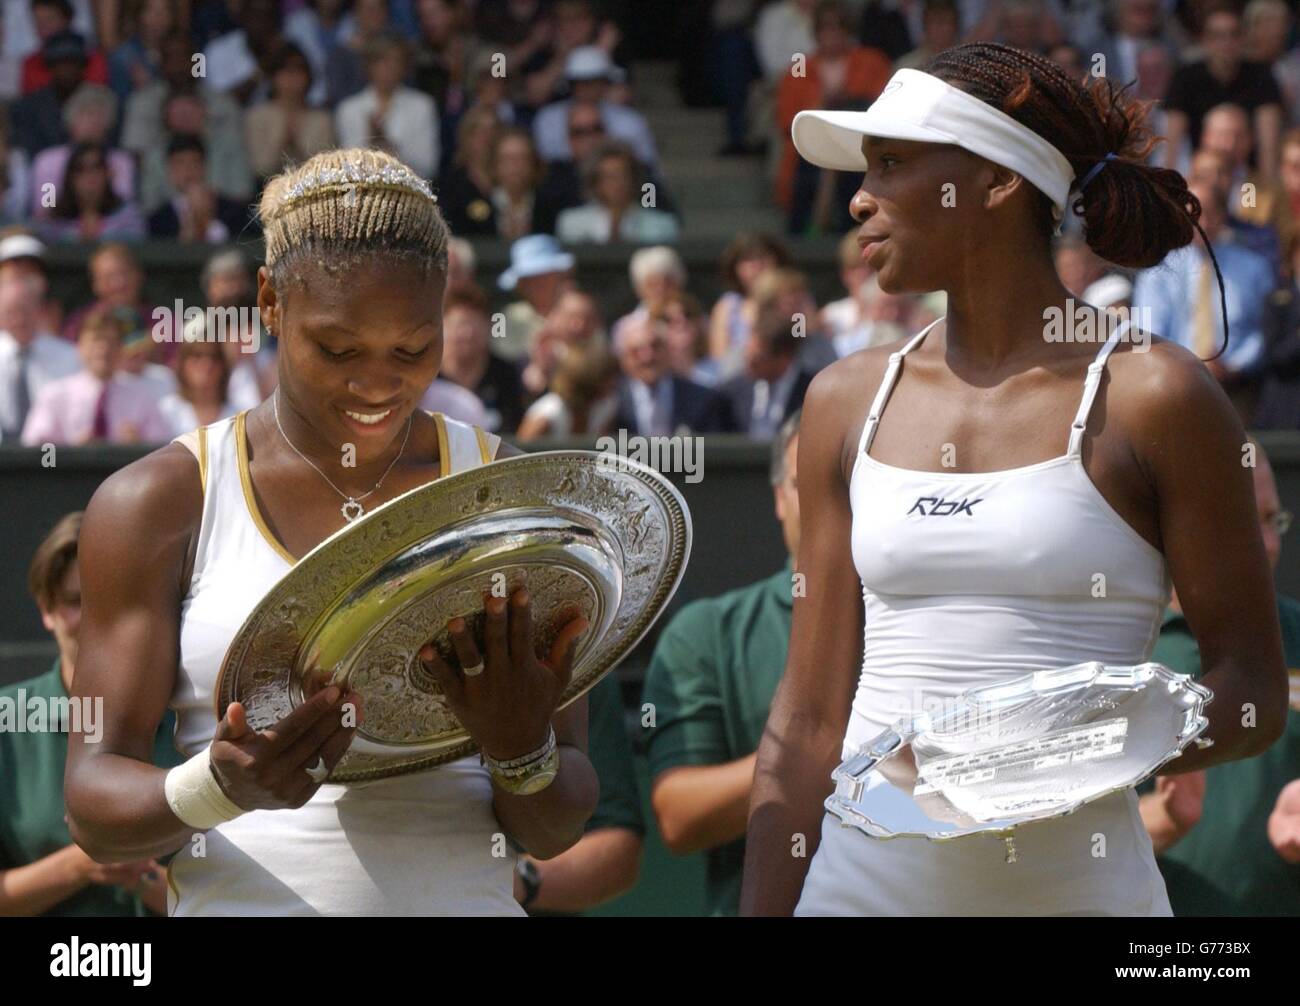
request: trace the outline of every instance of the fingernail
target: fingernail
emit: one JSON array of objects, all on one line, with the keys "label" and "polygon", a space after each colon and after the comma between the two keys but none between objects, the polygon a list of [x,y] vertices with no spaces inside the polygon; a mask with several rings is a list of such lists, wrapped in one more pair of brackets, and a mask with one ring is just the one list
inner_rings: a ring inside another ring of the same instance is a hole
[{"label": "fingernail", "polygon": [[326,690],[326,701],[331,704],[337,702],[341,692],[337,685],[330,685]]}]

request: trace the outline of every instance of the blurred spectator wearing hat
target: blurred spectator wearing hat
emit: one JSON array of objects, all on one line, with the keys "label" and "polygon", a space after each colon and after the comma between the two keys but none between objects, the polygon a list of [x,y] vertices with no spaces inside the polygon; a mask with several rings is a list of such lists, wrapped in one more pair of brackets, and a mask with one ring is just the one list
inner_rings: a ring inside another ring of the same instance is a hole
[{"label": "blurred spectator wearing hat", "polygon": [[518,360],[529,352],[533,333],[541,327],[561,294],[572,285],[573,256],[562,248],[554,237],[547,235],[530,235],[519,239],[511,245],[511,263],[498,280],[499,289],[518,292],[521,299],[510,303],[504,310],[505,333],[495,344],[496,352],[507,359]]},{"label": "blurred spectator wearing hat", "polygon": [[439,376],[473,392],[486,409],[486,422],[480,425],[491,432],[510,433],[516,429],[523,414],[523,396],[518,369],[512,364],[491,352],[491,323],[487,297],[480,291],[473,289],[447,294],[443,304],[443,354]]},{"label": "blurred spectator wearing hat", "polygon": [[229,398],[230,364],[221,346],[207,341],[181,341],[176,354],[175,389],[159,399],[159,409],[169,429],[168,437],[173,438],[234,415],[240,410]]},{"label": "blurred spectator wearing hat", "polygon": [[[674,215],[654,206],[644,206],[642,169],[631,147],[618,141],[610,141],[597,150],[584,170],[588,201],[584,205],[564,210],[558,215],[555,228],[557,237],[564,243],[598,243],[623,242],[648,244],[677,241],[680,228]],[[649,191],[657,196],[653,183]]]},{"label": "blurred spectator wearing hat", "polygon": [[67,142],[68,135],[63,116],[63,107],[86,79],[86,48],[81,36],[70,31],[53,34],[45,41],[42,52],[50,73],[50,82],[23,97],[13,105],[11,112],[15,142],[33,159],[41,151]]},{"label": "blurred spectator wearing hat", "polygon": [[277,52],[268,65],[270,92],[268,96],[248,109],[244,117],[244,136],[251,165],[259,180],[263,180],[320,152],[336,146],[332,114],[326,109],[313,107],[307,102],[313,79],[313,68],[301,48],[287,43]]},{"label": "blurred spectator wearing hat", "polygon": [[46,386],[80,370],[80,358],[71,344],[43,328],[41,321],[41,305],[45,294],[44,245],[32,235],[16,233],[0,239],[0,442],[17,443],[33,403]]},{"label": "blurred spectator wearing hat", "polygon": [[125,102],[133,91],[144,87],[160,77],[161,69],[161,45],[166,36],[177,28],[178,9],[173,0],[136,0],[123,10],[124,39],[109,53],[109,84],[121,102]]},{"label": "blurred spectator wearing hat", "polygon": [[[161,865],[153,860],[113,864],[99,864],[73,842],[66,823],[62,785],[68,746],[68,730],[75,722],[54,729],[0,732],[0,805],[7,810],[0,822],[0,916],[127,917],[166,913],[166,883]],[[41,675],[0,689],[0,695],[9,703],[44,699],[52,707],[69,699],[78,661],[81,602],[78,549],[83,513],[77,510],[62,517],[37,547],[28,570],[28,589],[38,608],[44,628],[53,635],[58,653],[50,669]],[[169,769],[184,760],[171,742],[176,719],[169,709],[154,736],[152,758],[155,765]]]},{"label": "blurred spectator wearing hat", "polygon": [[134,93],[128,102],[122,135],[122,146],[136,154],[140,163],[138,197],[143,213],[151,213],[173,195],[167,178],[166,151],[169,138],[182,133],[202,137],[207,151],[207,172],[209,184],[223,196],[237,200],[250,200],[253,180],[243,142],[241,108],[229,95],[201,87],[193,74],[191,43],[187,34],[177,31],[167,36],[161,47],[161,79]]},{"label": "blurred spectator wearing hat", "polygon": [[84,34],[74,32],[74,11],[71,3],[66,0],[32,0],[29,4],[36,32],[42,44],[41,49],[28,55],[21,67],[21,93],[28,96],[51,83],[53,76],[50,58],[43,45],[60,33],[76,34],[82,39],[85,56],[85,81],[106,86],[109,82],[108,64],[102,52],[85,47]]},{"label": "blurred spectator wearing hat", "polygon": [[142,378],[118,370],[126,325],[108,309],[91,313],[82,324],[77,345],[83,370],[44,386],[37,396],[23,428],[22,443],[34,447],[45,443],[79,445],[97,442],[120,443],[161,443],[169,438],[168,428],[158,408],[156,390]]},{"label": "blurred spectator wearing hat", "polygon": [[[570,54],[579,48],[591,46],[600,49],[613,63],[623,35],[613,21],[599,17],[590,0],[556,0],[549,13],[550,30],[547,42],[522,64],[525,103],[534,109],[563,98],[567,80],[566,71]],[[611,92],[609,99],[616,102],[625,102],[625,97]]]},{"label": "blurred spectator wearing hat", "polygon": [[570,87],[570,98],[547,105],[539,110],[533,121],[533,131],[540,155],[548,161],[572,159],[568,133],[568,117],[570,104],[595,105],[599,110],[606,135],[629,144],[636,158],[649,169],[658,170],[658,156],[653,137],[645,118],[633,109],[609,100],[607,96],[612,85],[625,79],[623,71],[614,65],[605,51],[597,46],[584,46],[573,50],[567,57],[565,75]]},{"label": "blurred spectator wearing hat", "polygon": [[221,244],[243,237],[250,223],[248,206],[217,194],[208,184],[206,176],[206,150],[202,140],[197,136],[182,134],[170,138],[167,150],[167,165],[170,185],[175,195],[148,218],[149,236],[191,243]]},{"label": "blurred spectator wearing hat", "polygon": [[135,202],[121,199],[110,185],[108,161],[110,151],[103,144],[81,143],[75,145],[69,157],[59,198],[41,227],[48,240],[62,242],[91,242],[107,239],[138,239],[146,234],[145,223]]},{"label": "blurred spectator wearing hat", "polygon": [[[62,188],[72,151],[77,144],[90,143],[108,146],[109,183],[119,199],[129,203],[135,197],[135,160],[128,151],[111,147],[109,143],[117,113],[118,101],[112,91],[103,86],[84,84],[65,104],[63,111],[69,142],[41,151],[32,163],[30,204],[32,217],[36,219],[48,218],[51,210],[66,194]],[[54,200],[46,198],[47,193],[53,193]]]},{"label": "blurred spectator wearing hat", "polygon": [[340,103],[335,114],[336,132],[343,147],[375,147],[389,151],[427,180],[436,177],[440,160],[439,123],[437,105],[430,96],[403,84],[408,64],[408,49],[405,41],[390,33],[383,33],[366,44],[366,70],[370,85]]}]

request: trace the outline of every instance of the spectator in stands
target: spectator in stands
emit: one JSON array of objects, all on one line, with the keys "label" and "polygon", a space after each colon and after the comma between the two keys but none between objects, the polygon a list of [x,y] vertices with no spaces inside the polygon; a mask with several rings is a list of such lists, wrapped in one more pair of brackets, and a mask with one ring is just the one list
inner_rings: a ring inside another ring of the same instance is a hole
[{"label": "spectator in stands", "polygon": [[570,352],[586,353],[605,348],[606,342],[602,316],[595,300],[590,294],[575,288],[570,288],[561,293],[542,326],[534,331],[530,341],[529,354],[521,373],[522,388],[526,403],[544,394],[550,386],[562,359]]},{"label": "spectator in stands", "polygon": [[720,390],[730,399],[732,410],[743,432],[754,439],[771,440],[784,421],[801,408],[806,391],[817,370],[800,361],[804,335],[784,312],[774,306],[760,312],[751,330],[745,349],[745,370],[722,385]]},{"label": "spectator in stands", "polygon": [[26,151],[11,145],[9,125],[6,118],[0,113],[0,227],[19,223],[28,219],[30,183],[30,166]]},{"label": "spectator in stands", "polygon": [[269,89],[270,65],[277,52],[287,41],[283,31],[283,18],[278,0],[236,0],[232,12],[238,27],[212,41],[203,52],[205,66],[204,85],[207,89],[229,95],[242,107],[267,97]]},{"label": "spectator in stands", "polygon": [[464,111],[470,99],[470,73],[478,53],[478,41],[469,29],[469,15],[463,0],[417,0],[416,9],[421,31],[413,47],[411,83],[417,89],[431,96],[444,117],[457,117]]},{"label": "spectator in stands", "polygon": [[[1165,28],[1161,0],[1119,0],[1114,6],[1114,27],[1112,31],[1100,33],[1084,50],[1104,58],[1104,74],[1113,80],[1125,83],[1141,77],[1140,55],[1148,47],[1157,46],[1172,67],[1173,51],[1171,40]],[[1161,93],[1154,97],[1164,97]]]},{"label": "spectator in stands", "polygon": [[86,79],[86,49],[80,35],[70,31],[54,34],[44,42],[42,53],[50,72],[50,83],[24,96],[13,105],[11,112],[15,143],[26,151],[29,158],[33,158],[42,150],[65,143],[68,137],[63,115],[63,107]]},{"label": "spectator in stands", "polygon": [[854,44],[849,16],[840,0],[818,0],[814,14],[816,49],[803,61],[793,65],[777,87],[775,125],[783,148],[775,189],[777,204],[789,211],[789,231],[800,234],[811,224],[818,232],[830,226],[839,233],[853,223],[846,210],[860,180],[851,173],[825,173],[797,156],[791,137],[791,125],[798,112],[809,109],[864,109],[881,93],[891,74],[889,57],[880,50]]},{"label": "spectator in stands", "polygon": [[[69,139],[66,143],[41,151],[32,162],[30,208],[34,219],[47,219],[51,210],[66,195],[62,186],[71,152],[78,143],[91,143],[107,146],[117,112],[117,99],[111,90],[100,85],[84,84],[64,105],[63,113]],[[119,198],[128,202],[135,198],[135,161],[128,151],[109,147],[108,154],[110,184]]]},{"label": "spectator in stands", "polygon": [[161,77],[161,49],[163,41],[177,26],[177,10],[172,0],[139,0],[123,9],[126,38],[109,53],[109,83],[121,103],[125,103],[133,91],[139,90]]},{"label": "spectator in stands", "polygon": [[75,145],[70,155],[60,191],[62,195],[42,225],[48,240],[63,242],[92,242],[108,239],[137,239],[145,236],[145,223],[135,202],[122,200],[114,191],[110,183],[108,163],[109,150],[101,144],[82,143]]},{"label": "spectator in stands", "polygon": [[[1231,240],[1265,257],[1275,275],[1279,274],[1281,266],[1281,238],[1279,230],[1270,224],[1251,222],[1241,218],[1237,213],[1254,213],[1251,205],[1258,197],[1275,209],[1280,203],[1280,189],[1266,188],[1258,193],[1247,185],[1233,186],[1233,174],[1228,156],[1208,147],[1202,147],[1191,158],[1189,171],[1185,174],[1189,181],[1203,181],[1229,194],[1225,228]],[[1209,136],[1211,132],[1210,117],[1203,135]],[[1236,106],[1224,106],[1230,109]]]},{"label": "spectator in stands", "polygon": [[245,200],[251,199],[252,177],[243,143],[241,109],[229,95],[208,89],[200,89],[193,68],[190,38],[182,32],[174,32],[165,39],[162,49],[162,79],[133,94],[127,106],[121,145],[136,154],[140,161],[138,200],[144,212],[150,214],[174,194],[168,185],[165,152],[172,135],[185,134],[201,136],[208,153],[208,181],[217,192],[230,199]]},{"label": "spectator in stands", "polygon": [[[1243,915],[1300,916],[1300,601],[1280,593],[1276,597],[1285,658],[1291,683],[1290,707],[1283,736],[1258,757],[1218,764],[1200,772],[1157,778],[1155,790],[1140,797],[1140,809],[1152,841],[1175,915],[1239,916]],[[1283,536],[1290,527],[1292,515],[1282,508],[1270,463],[1254,438],[1254,487],[1264,546],[1271,566],[1276,569]],[[1152,657],[1177,672],[1199,677],[1202,671],[1201,654],[1175,595],[1169,603]]]},{"label": "spectator in stands", "polygon": [[658,170],[658,155],[653,136],[644,117],[633,109],[608,100],[611,85],[624,79],[624,73],[612,63],[607,53],[598,46],[583,46],[571,51],[566,62],[566,76],[570,90],[570,98],[545,105],[533,120],[533,131],[540,155],[548,161],[572,159],[573,154],[568,142],[568,116],[570,104],[595,104],[599,109],[606,134],[611,138],[624,141],[632,148],[635,158],[651,170]]},{"label": "spectator in stands", "polygon": [[888,343],[903,337],[907,330],[911,305],[908,298],[882,291],[871,267],[862,260],[856,232],[850,231],[841,241],[839,250],[840,278],[848,296],[827,304],[821,310],[820,326],[830,337],[837,356],[841,358],[859,350]]},{"label": "spectator in stands", "polygon": [[1283,279],[1266,306],[1263,326],[1265,339],[1263,374],[1258,405],[1250,428],[1300,431],[1300,232],[1292,232],[1283,257]]},{"label": "spectator in stands", "polygon": [[449,239],[446,294],[476,286],[475,279],[477,261],[472,245],[462,237],[453,236]]},{"label": "spectator in stands", "polygon": [[1281,93],[1285,127],[1300,123],[1300,52],[1288,47],[1292,28],[1292,16],[1287,4],[1279,0],[1250,0],[1243,10],[1244,52],[1247,60],[1269,67]]},{"label": "spectator in stands", "polygon": [[46,386],[80,370],[80,361],[76,349],[68,342],[41,328],[40,311],[45,291],[44,262],[45,248],[34,236],[18,233],[0,240],[0,442],[17,443],[34,401]]},{"label": "spectator in stands", "polygon": [[619,403],[617,392],[620,372],[617,360],[601,346],[590,350],[569,352],[560,357],[548,391],[530,406],[520,424],[516,440],[523,442],[547,437],[600,436],[614,429]]},{"label": "spectator in stands", "polygon": [[1273,271],[1264,257],[1228,240],[1224,230],[1226,216],[1225,191],[1202,181],[1190,182],[1188,190],[1202,202],[1200,224],[1213,247],[1222,275],[1232,338],[1223,356],[1208,359],[1223,346],[1223,324],[1213,265],[1200,240],[1170,253],[1159,266],[1140,272],[1136,277],[1133,298],[1135,308],[1147,308],[1150,330],[1192,350],[1223,385],[1247,423],[1253,411],[1255,382],[1263,362],[1264,345],[1262,327],[1265,305],[1274,286]]},{"label": "spectator in stands", "polygon": [[753,314],[750,299],[754,282],[762,273],[771,268],[790,264],[788,252],[779,240],[766,234],[747,232],[736,236],[723,251],[720,265],[725,291],[715,303],[710,315],[709,330],[709,354],[722,363],[724,371],[728,369],[727,360],[732,357],[737,363],[730,368],[733,372],[738,369],[739,354],[746,341]]},{"label": "spectator in stands", "polygon": [[1206,13],[1201,40],[1206,57],[1182,66],[1175,73],[1165,100],[1167,123],[1166,166],[1176,166],[1173,160],[1183,136],[1189,137],[1193,148],[1200,147],[1203,122],[1207,111],[1223,103],[1239,104],[1250,116],[1254,141],[1255,167],[1261,177],[1270,180],[1275,177],[1283,113],[1281,93],[1268,67],[1243,58],[1241,17],[1230,4],[1216,2]]},{"label": "spectator in stands", "polygon": [[[469,102],[465,112],[480,107],[492,110],[500,122],[511,124],[525,124],[528,120],[525,110],[515,102],[512,96],[511,83],[505,71],[505,64],[500,61],[500,54],[490,51],[485,47],[477,52],[468,72]],[[459,118],[452,133],[459,128]],[[445,117],[444,121],[449,122],[450,117]]]},{"label": "spectator in stands", "polygon": [[[1250,167],[1249,161],[1253,140],[1248,116],[1240,106],[1228,104],[1214,107],[1204,116],[1200,148],[1218,153],[1224,160],[1228,173],[1228,221],[1244,244],[1266,256],[1276,271],[1279,265],[1281,244],[1296,225],[1274,170],[1268,177]],[[1242,235],[1241,223],[1252,225],[1249,234]]]},{"label": "spectator in stands", "polygon": [[143,298],[144,272],[130,247],[122,242],[109,242],[96,247],[87,260],[87,269],[94,301],[78,309],[66,319],[62,334],[69,342],[75,342],[84,320],[92,311],[117,308],[133,309],[146,318],[153,318],[153,307]]},{"label": "spectator in stands", "polygon": [[619,385],[619,407],[614,426],[642,436],[735,432],[738,428],[728,399],[715,390],[672,373],[664,333],[650,324],[647,318],[624,326],[613,346],[623,375]]},{"label": "spectator in stands", "polygon": [[684,290],[687,280],[686,266],[675,249],[664,244],[652,247],[639,249],[629,258],[629,279],[638,303],[632,312],[617,319],[611,329],[613,335],[616,339],[621,326],[634,320],[643,320],[649,311],[667,298]]},{"label": "spectator in stands", "polygon": [[515,897],[530,914],[574,913],[593,908],[631,889],[637,882],[645,830],[633,756],[628,736],[618,675],[609,674],[588,691],[588,756],[600,782],[600,794],[596,809],[584,828],[584,835],[572,848],[548,860],[537,860],[525,854],[516,863]]},{"label": "spectator in stands", "polygon": [[163,347],[153,339],[153,326],[148,316],[131,307],[114,308],[112,313],[123,329],[122,349],[118,363],[118,370],[122,373],[140,378],[151,391],[158,402],[178,388],[177,373],[171,367],[153,361],[152,357]]},{"label": "spectator in stands", "polygon": [[367,86],[369,53],[373,45],[383,39],[393,37],[388,0],[356,0],[351,15],[352,30],[350,34],[345,33],[329,56],[326,66],[326,87],[328,104],[334,107],[363,90]]},{"label": "spectator in stands", "polygon": [[489,432],[510,433],[516,429],[523,414],[523,401],[519,373],[515,366],[491,352],[491,320],[486,296],[477,289],[446,295],[443,304],[443,355],[439,375],[471,391],[479,398],[487,412],[487,421],[483,425]]},{"label": "spectator in stands", "polygon": [[720,370],[717,362],[707,355],[706,317],[700,302],[690,294],[683,291],[674,291],[655,301],[648,312],[648,322],[662,332],[666,342],[670,366],[673,372],[705,386],[712,387],[718,384]]},{"label": "spectator in stands", "polygon": [[[1168,137],[1170,132],[1168,121],[1169,114],[1164,105],[1164,97],[1168,92],[1177,63],[1170,47],[1158,43],[1146,43],[1139,48],[1136,57],[1137,67],[1135,97],[1143,101],[1152,102],[1148,119],[1153,135]],[[1190,142],[1185,135],[1179,142],[1158,144],[1146,155],[1146,163],[1156,167],[1172,163],[1179,172],[1185,173],[1191,150]]]},{"label": "spectator in stands", "polygon": [[288,166],[294,165],[336,145],[333,118],[328,110],[310,106],[308,99],[313,80],[312,66],[301,48],[287,43],[272,58],[269,64],[270,92],[267,98],[248,109],[244,117],[244,138],[252,169],[260,182]]},{"label": "spectator in stands", "polygon": [[[73,34],[73,9],[68,0],[31,0],[30,4],[37,35],[43,44],[59,34]],[[29,95],[51,84],[53,73],[48,54],[42,49],[27,56],[23,63],[21,73],[21,90],[24,95]],[[85,81],[101,85],[109,84],[108,66],[103,54],[86,46]]]},{"label": "spectator in stands", "polygon": [[1293,229],[1300,230],[1300,126],[1287,131],[1282,140],[1281,159],[1279,171],[1279,182],[1281,189],[1281,198],[1285,203],[1285,214],[1293,223]]},{"label": "spectator in stands", "polygon": [[346,12],[349,0],[308,0],[307,4],[288,14],[285,20],[285,35],[302,49],[310,62],[313,76],[321,101],[313,94],[312,103],[317,104],[329,97],[325,83],[328,63],[335,49],[342,44],[345,30],[350,31],[355,22]]},{"label": "spectator in stands", "polygon": [[[621,33],[613,21],[599,19],[590,0],[557,0],[552,9],[550,19],[552,28],[548,42],[524,64],[521,72],[524,78],[523,100],[529,107],[538,108],[562,98],[567,78],[567,61],[572,52],[583,47],[594,47],[602,51],[613,64],[616,49],[621,39]],[[616,84],[627,78],[620,67]]]},{"label": "spectator in stands", "polygon": [[403,84],[408,62],[406,42],[392,33],[384,33],[370,40],[366,48],[366,69],[370,84],[340,104],[336,111],[336,132],[343,147],[374,147],[391,152],[423,177],[431,179],[437,176],[440,155],[437,106],[431,97]]},{"label": "spectator in stands", "polygon": [[167,164],[170,187],[176,194],[148,218],[148,228],[150,236],[190,243],[223,244],[241,238],[250,219],[247,205],[226,198],[215,192],[207,182],[206,151],[203,142],[197,135],[178,134],[170,139],[167,149]]},{"label": "spectator in stands", "polygon": [[169,428],[168,438],[177,437],[201,427],[236,414],[239,408],[229,399],[230,366],[220,345],[210,342],[181,342],[176,357],[177,389],[161,399],[159,408]]},{"label": "spectator in stands", "polygon": [[168,428],[158,409],[155,391],[141,379],[118,371],[125,326],[111,311],[98,311],[86,317],[79,334],[77,347],[83,370],[46,385],[36,397],[23,429],[22,442],[32,447],[46,443],[80,445],[95,442],[128,443],[138,442],[159,443],[168,439]]},{"label": "spectator in stands", "polygon": [[475,105],[468,110],[458,123],[457,137],[449,168],[439,179],[438,192],[441,209],[453,233],[482,235],[495,233],[495,212],[492,201],[493,182],[492,163],[496,137],[502,125],[494,108],[484,105]]},{"label": "spectator in stands", "polygon": [[764,152],[764,144],[749,142],[749,103],[751,84],[762,75],[749,28],[753,5],[752,0],[715,0],[709,7],[709,37],[706,59],[700,59],[700,52],[692,48],[689,39],[679,51],[681,55],[679,82],[689,105],[693,103],[688,91],[692,80],[700,80],[702,90],[708,87],[721,98],[726,110],[726,143],[718,152],[718,156],[726,157],[758,155]]},{"label": "spectator in stands", "polygon": [[[72,841],[65,818],[62,786],[70,728],[91,732],[95,729],[86,718],[79,717],[45,730],[0,731],[0,804],[7,809],[0,821],[0,914],[7,916],[80,916],[125,917],[166,913],[166,883],[161,866],[153,860],[113,864],[99,864]],[[80,510],[61,517],[37,548],[28,571],[28,586],[45,628],[54,638],[58,653],[49,672],[0,689],[5,704],[43,702],[52,710],[68,701],[76,670],[81,610],[81,587],[77,554],[83,514]],[[173,746],[174,714],[169,710],[160,724],[153,745],[153,761],[158,767],[171,768],[183,760]]]},{"label": "spectator in stands", "polygon": [[706,912],[713,917],[738,914],[748,806],[758,747],[777,686],[783,674],[789,642],[795,585],[793,564],[800,538],[797,471],[798,415],[786,421],[773,441],[770,481],[787,554],[785,566],[767,579],[721,596],[688,602],[666,625],[657,640],[644,686],[643,705],[655,713],[647,735],[652,807],[665,845],[678,856],[706,851]]},{"label": "spectator in stands", "polygon": [[1076,298],[1082,297],[1084,290],[1104,274],[1105,265],[1079,235],[1067,234],[1056,240],[1054,252],[1054,262],[1058,276],[1070,294]]},{"label": "spectator in stands", "polygon": [[549,191],[544,187],[545,165],[538,155],[529,130],[508,125],[496,131],[492,143],[490,166],[492,186],[487,202],[488,214],[481,223],[474,220],[476,203],[468,207],[471,226],[465,233],[495,235],[512,241],[529,234],[554,232],[560,208],[553,200]]},{"label": "spectator in stands", "polygon": [[[547,176],[547,189],[552,195],[552,202],[565,209],[582,205],[585,201],[584,185],[581,175],[582,169],[606,141],[607,136],[599,106],[591,103],[574,102],[569,105],[567,121],[569,144],[572,155],[570,159],[549,161]],[[657,201],[662,208],[671,209],[666,196],[666,188],[655,174],[647,172],[647,180],[655,185]]]},{"label": "spectator in stands", "polygon": [[[674,216],[652,205],[646,206],[640,166],[631,147],[617,141],[609,141],[596,152],[584,175],[590,199],[585,205],[561,211],[556,222],[556,235],[564,243],[608,243],[616,241],[635,243],[674,242],[678,236],[678,225]],[[652,187],[649,194],[653,197],[655,191]]]},{"label": "spectator in stands", "polygon": [[810,55],[815,47],[813,16],[816,0],[780,0],[763,8],[756,23],[754,33],[756,51],[764,77],[773,88],[790,72],[795,54]]},{"label": "spectator in stands", "polygon": [[509,304],[504,310],[506,334],[495,347],[497,352],[508,359],[517,360],[528,353],[533,333],[542,326],[562,293],[572,285],[573,256],[562,249],[554,237],[547,235],[530,235],[519,239],[511,245],[511,265],[501,275],[498,281],[499,288],[506,291],[518,290],[522,299]]},{"label": "spectator in stands", "polygon": [[955,45],[960,41],[960,14],[955,0],[924,0],[920,44],[894,62],[894,68],[909,68],[922,70],[937,53]]},{"label": "spectator in stands", "polygon": [[[232,402],[241,410],[253,408],[274,390],[277,380],[275,370],[276,351],[260,328],[260,316],[256,310],[256,290],[249,264],[238,247],[216,252],[205,264],[200,280],[208,307],[214,309],[213,322],[225,325],[225,331],[206,331],[206,317],[196,317],[193,326],[186,324],[184,341],[217,341],[227,356],[231,371],[228,393]],[[254,335],[258,336],[256,352],[251,351]],[[245,330],[251,326],[257,326],[256,332]]]},{"label": "spectator in stands", "polygon": [[[752,294],[755,321],[769,309],[786,317],[793,331],[800,332],[800,363],[815,371],[837,360],[835,348],[826,331],[822,328],[820,315],[805,274],[795,269],[779,268],[766,271],[755,281]],[[740,371],[744,370],[746,357],[750,344],[748,339],[740,355]],[[729,360],[723,360],[724,380],[737,371],[728,368]]]}]

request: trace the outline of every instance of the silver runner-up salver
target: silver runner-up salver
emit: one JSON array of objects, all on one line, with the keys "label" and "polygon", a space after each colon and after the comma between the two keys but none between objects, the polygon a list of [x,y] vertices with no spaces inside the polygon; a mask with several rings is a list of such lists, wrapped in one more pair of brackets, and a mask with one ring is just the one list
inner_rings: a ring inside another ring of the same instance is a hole
[{"label": "silver runner-up salver", "polygon": [[1208,724],[1202,709],[1213,697],[1208,688],[1160,664],[1113,665],[1090,662],[1023,675],[1004,683],[968,690],[941,713],[917,715],[876,736],[834,771],[835,790],[824,805],[843,824],[876,839],[907,837],[948,840],[981,833],[1001,834],[1007,843],[1009,863],[1016,860],[1011,830],[1028,822],[1066,815],[1084,804],[1140,782],[1196,740]]},{"label": "silver runner-up salver", "polygon": [[664,610],[681,580],[691,547],[691,516],[679,491],[656,470],[621,456],[590,451],[552,451],[513,457],[439,479],[394,498],[336,532],[302,558],[266,595],[244,622],[225,655],[216,689],[216,713],[221,718],[232,701],[243,703],[251,728],[261,731],[275,724],[318,689],[335,682],[361,694],[362,718],[352,744],[328,778],[331,783],[356,783],[430,768],[475,752],[474,743],[446,704],[440,688],[417,656],[429,639],[457,667],[445,624],[453,617],[464,616],[479,639],[485,597],[528,587],[536,648],[545,655],[562,625],[581,615],[590,623],[577,642],[572,679],[561,700],[561,708],[580,697],[630,652]]}]

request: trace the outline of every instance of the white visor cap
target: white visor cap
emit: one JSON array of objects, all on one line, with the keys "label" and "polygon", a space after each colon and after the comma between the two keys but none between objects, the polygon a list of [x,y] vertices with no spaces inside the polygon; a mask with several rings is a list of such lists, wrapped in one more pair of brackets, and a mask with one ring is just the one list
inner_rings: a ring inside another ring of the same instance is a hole
[{"label": "white visor cap", "polygon": [[1058,224],[1062,219],[1075,172],[1065,157],[1051,143],[998,109],[932,75],[913,69],[897,69],[879,96],[866,111],[809,110],[798,113],[792,124],[792,140],[801,157],[817,166],[834,170],[863,172],[866,165],[861,143],[865,136],[956,145],[1018,173],[1051,199]]}]

